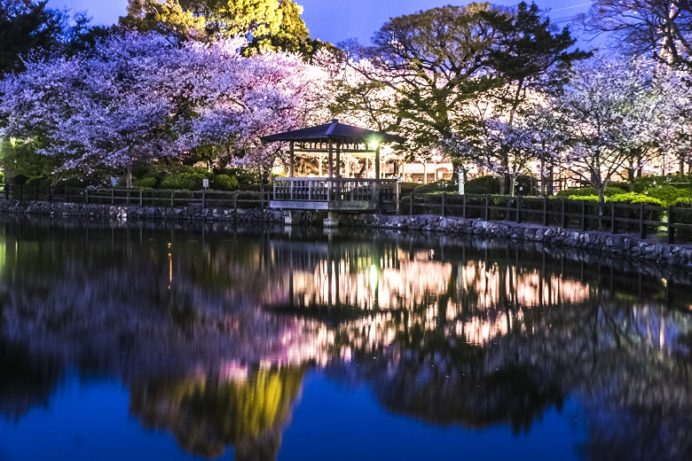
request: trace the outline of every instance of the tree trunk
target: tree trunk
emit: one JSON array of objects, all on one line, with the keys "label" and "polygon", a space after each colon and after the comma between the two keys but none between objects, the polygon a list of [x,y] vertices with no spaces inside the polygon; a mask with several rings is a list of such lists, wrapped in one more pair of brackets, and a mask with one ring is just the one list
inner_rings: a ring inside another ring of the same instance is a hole
[{"label": "tree trunk", "polygon": [[546,194],[547,196],[552,195],[554,188],[554,166],[551,164],[548,169],[548,180]]}]

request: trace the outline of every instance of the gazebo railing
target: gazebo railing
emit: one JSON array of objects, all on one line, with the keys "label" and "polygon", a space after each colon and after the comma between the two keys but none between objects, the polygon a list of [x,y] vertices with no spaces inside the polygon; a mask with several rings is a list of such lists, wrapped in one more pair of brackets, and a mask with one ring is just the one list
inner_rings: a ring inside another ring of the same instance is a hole
[{"label": "gazebo railing", "polygon": [[279,201],[330,202],[360,202],[383,203],[391,202],[396,203],[398,199],[398,181],[394,179],[323,178],[278,178],[274,180],[273,193],[273,199]]}]

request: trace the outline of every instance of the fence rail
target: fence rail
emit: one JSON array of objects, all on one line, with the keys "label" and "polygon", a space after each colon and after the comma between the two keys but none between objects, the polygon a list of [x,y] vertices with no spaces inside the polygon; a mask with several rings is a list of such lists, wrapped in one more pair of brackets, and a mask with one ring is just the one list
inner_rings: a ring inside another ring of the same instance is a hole
[{"label": "fence rail", "polygon": [[112,188],[103,189],[85,188],[67,188],[11,186],[5,185],[3,191],[5,199],[24,201],[40,201],[91,204],[180,207],[198,206],[204,208],[231,208],[235,209],[256,208],[267,208],[271,197],[271,191],[230,191],[200,190],[196,191],[184,190],[167,190]]},{"label": "fence rail", "polygon": [[556,198],[538,197],[519,197],[480,195],[416,194],[412,192],[402,198],[401,211],[410,215],[425,214],[435,214],[482,220],[523,222],[583,230],[601,230],[615,234],[620,233],[638,234],[640,238],[665,237],[669,243],[682,242],[692,242],[692,207],[662,207],[642,204],[610,203],[601,204],[589,201],[579,201]]},{"label": "fence rail", "polygon": [[[399,198],[399,213],[411,215],[429,214],[495,221],[512,221],[583,230],[600,230],[615,234],[620,233],[638,234],[640,238],[663,238],[670,242],[692,242],[692,207],[663,207],[639,204],[610,203],[600,204],[588,201],[578,201],[553,198],[496,196],[486,195],[416,194],[412,192]],[[198,206],[204,208],[229,208],[233,209],[256,208],[268,208],[273,192],[236,191],[230,192],[207,190],[196,191],[110,188],[103,189],[56,188],[13,186],[4,186],[2,190],[5,198],[22,201],[42,200],[40,201],[94,204],[180,207],[187,206]]]}]

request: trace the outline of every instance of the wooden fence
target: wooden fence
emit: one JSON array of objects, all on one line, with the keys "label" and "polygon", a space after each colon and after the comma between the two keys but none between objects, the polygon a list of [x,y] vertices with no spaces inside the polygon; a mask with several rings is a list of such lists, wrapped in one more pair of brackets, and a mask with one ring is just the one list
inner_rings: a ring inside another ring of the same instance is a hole
[{"label": "wooden fence", "polygon": [[[692,242],[692,207],[662,207],[642,204],[608,203],[602,205],[588,201],[577,201],[558,198],[497,196],[487,195],[417,194],[412,192],[400,198],[399,213],[411,215],[432,214],[484,220],[521,222],[583,230],[600,230],[615,234],[622,233],[637,234],[641,238],[662,238],[671,243],[680,242]],[[205,208],[228,208],[233,209],[256,208],[268,208],[272,192],[238,191],[229,192],[209,190],[196,191],[110,188],[105,189],[48,188],[17,186],[4,186],[4,198],[25,201],[39,200],[53,202],[118,205],[155,206],[175,207],[194,206]]]},{"label": "wooden fence", "polygon": [[197,206],[203,208],[229,208],[233,209],[256,208],[267,208],[271,197],[271,191],[232,191],[200,190],[196,191],[184,190],[167,190],[112,188],[101,189],[85,188],[4,186],[4,198],[22,201],[39,201],[87,204],[180,207]]},{"label": "wooden fence", "polygon": [[523,222],[583,230],[600,230],[615,234],[620,233],[638,234],[640,238],[665,237],[669,243],[682,242],[692,242],[692,207],[664,207],[640,204],[612,203],[601,204],[589,201],[578,201],[559,198],[535,197],[519,197],[479,195],[417,194],[412,192],[402,198],[400,205],[401,212],[411,215],[424,214],[433,214],[483,220]]}]

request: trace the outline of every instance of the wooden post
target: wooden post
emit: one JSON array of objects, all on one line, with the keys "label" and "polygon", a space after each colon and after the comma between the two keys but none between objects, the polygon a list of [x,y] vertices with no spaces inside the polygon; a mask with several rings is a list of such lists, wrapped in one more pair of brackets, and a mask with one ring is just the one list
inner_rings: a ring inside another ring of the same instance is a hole
[{"label": "wooden post", "polygon": [[114,188],[111,188],[111,205],[114,205]]},{"label": "wooden post", "polygon": [[586,201],[582,201],[581,204],[581,225],[582,231],[586,231],[588,226],[586,216]]},{"label": "wooden post", "polygon": [[615,219],[616,217],[615,208],[616,204],[614,202],[612,203],[611,204],[611,234],[615,234],[617,229],[616,227],[616,223]]},{"label": "wooden post", "polygon": [[89,190],[87,187],[85,190],[85,204],[89,205]]},{"label": "wooden post", "polygon": [[202,189],[202,208],[205,209],[206,207],[206,189]]},{"label": "wooden post", "polygon": [[140,188],[139,193],[139,206],[142,207],[143,207],[143,190],[144,189]]},{"label": "wooden post", "polygon": [[516,196],[516,222],[519,223],[521,222],[521,211],[522,199],[519,195],[517,198]]},{"label": "wooden post", "polygon": [[330,140],[328,144],[328,175],[330,179],[333,178],[333,146],[331,140]]},{"label": "wooden post", "polygon": [[414,211],[414,192],[413,189],[410,193],[409,213],[410,216],[412,216]]},{"label": "wooden post", "polygon": [[375,151],[375,179],[379,180],[380,178],[380,167],[381,169],[380,160],[380,153],[381,151],[379,143]]},{"label": "wooden post", "polygon": [[462,216],[465,220],[467,216],[467,197],[465,193],[463,196],[462,194]]},{"label": "wooden post", "polygon": [[566,228],[566,201],[563,197],[561,200],[561,219],[560,224],[562,228]]},{"label": "wooden post", "polygon": [[445,212],[446,202],[446,193],[443,193],[441,199],[441,215],[443,218],[446,214]]},{"label": "wooden post", "polygon": [[337,141],[336,146],[336,176],[337,178],[341,178],[341,143]]},{"label": "wooden post", "polygon": [[[20,202],[23,201],[23,185],[19,185],[18,188],[19,196],[19,200]],[[67,191],[67,188],[64,189]]]},{"label": "wooden post", "polygon": [[673,244],[671,243],[675,243],[675,239],[674,214],[674,210],[672,206],[669,206],[667,211],[668,211],[667,227],[668,233],[668,243]]},{"label": "wooden post", "polygon": [[[48,186],[48,201],[49,203],[52,202],[52,187],[50,186]],[[7,195],[7,190],[6,192],[6,197]]]},{"label": "wooden post", "polygon": [[543,226],[547,226],[548,224],[548,198],[544,196],[543,201]]},{"label": "wooden post", "polygon": [[400,205],[401,187],[401,183],[397,180],[396,187],[396,191],[395,195],[396,203],[396,214],[399,215],[400,213]]},{"label": "wooden post", "polygon": [[234,192],[233,207],[236,212],[237,212],[238,206],[238,192],[236,191]]},{"label": "wooden post", "polygon": [[640,237],[641,239],[645,239],[647,235],[647,230],[645,222],[645,207],[643,203],[641,203],[639,208],[639,225]]},{"label": "wooden post", "polygon": [[294,143],[292,140],[289,144],[289,177],[294,177]]},{"label": "wooden post", "polygon": [[174,206],[175,196],[175,192],[176,191],[172,190],[170,196],[170,207],[173,208]]},{"label": "wooden post", "polygon": [[487,222],[489,219],[489,215],[490,217],[489,210],[489,195],[486,194],[484,197],[484,218]]}]

